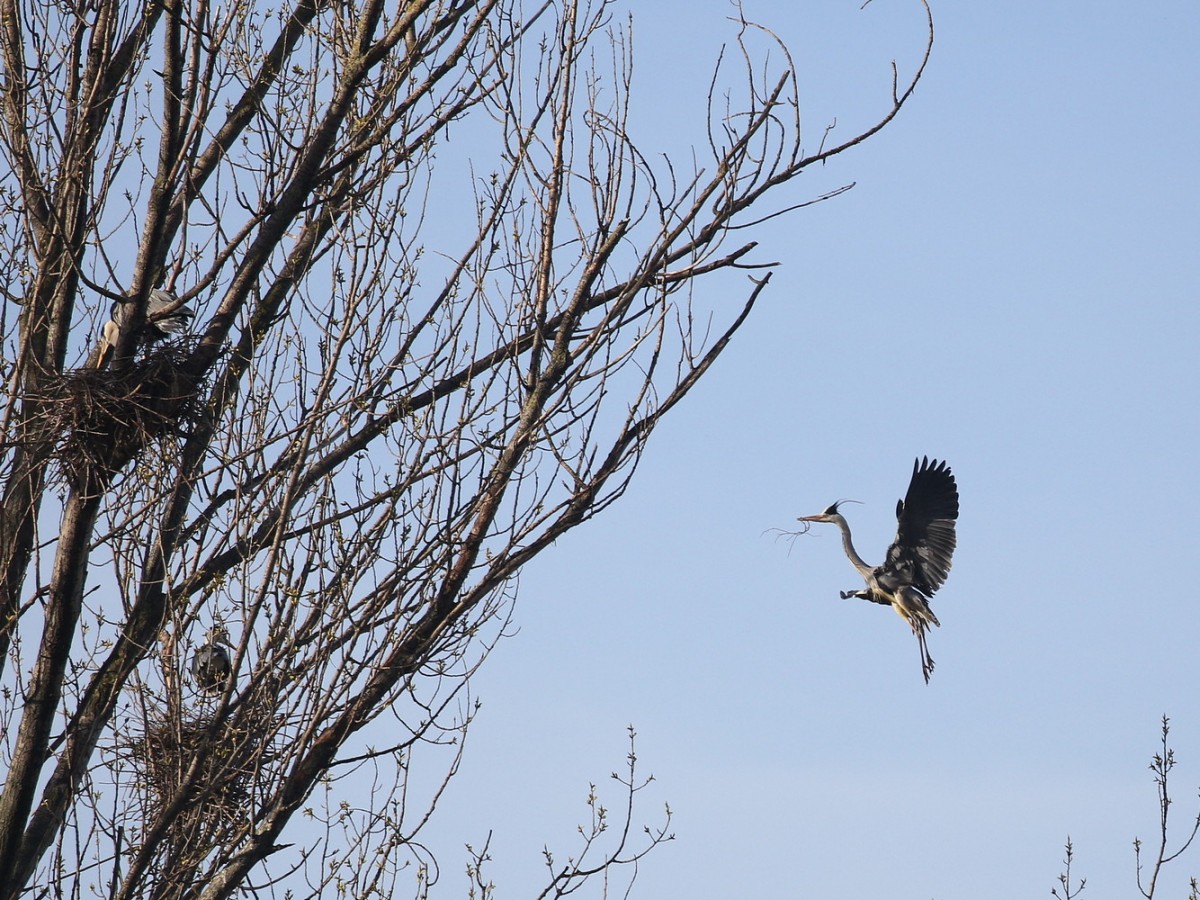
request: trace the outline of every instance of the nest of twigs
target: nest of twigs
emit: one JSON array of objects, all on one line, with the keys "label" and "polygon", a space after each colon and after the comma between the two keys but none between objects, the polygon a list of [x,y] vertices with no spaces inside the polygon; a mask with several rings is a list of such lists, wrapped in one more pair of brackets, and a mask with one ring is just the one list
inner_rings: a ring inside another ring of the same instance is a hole
[{"label": "nest of twigs", "polygon": [[152,822],[167,808],[174,808],[170,827],[177,841],[196,837],[245,821],[257,782],[273,755],[268,737],[275,732],[274,716],[266,703],[243,703],[223,719],[215,718],[212,710],[189,716],[152,713],[143,733],[128,744],[135,764],[147,788]]},{"label": "nest of twigs", "polygon": [[127,366],[118,370],[88,368],[69,371],[43,386],[39,394],[42,417],[39,430],[74,487],[85,485],[93,474],[118,470],[144,447],[166,436],[186,434],[204,409],[198,399],[200,386],[182,373],[188,347],[178,341],[151,348]]}]

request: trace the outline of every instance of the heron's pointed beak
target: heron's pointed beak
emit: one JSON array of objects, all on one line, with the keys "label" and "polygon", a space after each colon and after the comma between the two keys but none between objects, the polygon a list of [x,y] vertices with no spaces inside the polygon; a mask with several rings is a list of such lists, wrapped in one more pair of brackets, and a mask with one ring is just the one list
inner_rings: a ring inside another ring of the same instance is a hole
[{"label": "heron's pointed beak", "polygon": [[797,521],[814,522],[824,522],[828,521],[828,517],[824,513],[820,514],[802,517],[798,517]]}]

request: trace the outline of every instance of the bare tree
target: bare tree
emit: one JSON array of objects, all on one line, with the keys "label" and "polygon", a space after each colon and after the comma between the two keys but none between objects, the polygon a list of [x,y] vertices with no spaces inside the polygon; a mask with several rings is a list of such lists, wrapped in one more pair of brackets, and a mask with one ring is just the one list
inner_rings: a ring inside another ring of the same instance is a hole
[{"label": "bare tree", "polygon": [[[1154,773],[1157,794],[1159,822],[1157,831],[1156,848],[1148,858],[1143,857],[1144,842],[1135,836],[1133,843],[1136,871],[1136,882],[1139,892],[1147,900],[1153,900],[1160,885],[1159,878],[1164,867],[1184,854],[1200,832],[1200,812],[1196,816],[1185,838],[1175,850],[1169,850],[1168,835],[1169,813],[1173,800],[1168,786],[1169,774],[1176,765],[1174,750],[1169,745],[1170,719],[1164,714],[1161,722],[1160,751],[1153,756],[1149,769]],[[1073,887],[1071,870],[1074,862],[1074,848],[1069,836],[1065,844],[1064,870],[1057,879],[1063,890],[1061,895],[1056,887],[1050,893],[1061,900],[1072,900],[1082,894],[1086,886],[1086,879],[1082,878]],[[1187,900],[1200,900],[1200,881],[1192,876]]]},{"label": "bare tree", "polygon": [[[0,0],[1,141],[8,170],[0,173],[5,401],[0,476],[0,652],[5,782],[0,801],[0,896],[218,897],[284,882],[294,894],[390,895],[402,867],[415,862],[418,895],[430,881],[417,837],[453,768],[473,713],[468,681],[505,628],[521,566],[622,495],[652,430],[709,369],[769,283],[742,231],[784,210],[777,188],[884,128],[911,96],[930,49],[875,124],[838,143],[827,129],[816,148],[802,148],[796,72],[771,33],[743,21],[710,86],[707,143],[684,168],[638,147],[629,131],[632,32],[603,0],[521,4],[517,0],[297,1],[283,10],[247,2],[57,4]],[[667,837],[662,830],[565,868],[552,864],[549,897]],[[693,285],[712,273],[756,269],[737,305],[693,310]],[[447,760],[440,778],[415,773],[443,743]],[[338,794],[346,777],[370,790]],[[192,332],[175,333],[195,309]]]},{"label": "bare tree", "polygon": [[1080,878],[1077,884],[1073,884],[1072,867],[1074,860],[1074,848],[1071,840],[1068,835],[1064,847],[1064,857],[1063,861],[1064,869],[1059,875],[1057,879],[1062,890],[1060,895],[1058,888],[1052,888],[1051,895],[1059,900],[1077,900],[1082,894],[1086,888],[1086,878]]},{"label": "bare tree", "polygon": [[[1143,881],[1144,871],[1141,840],[1135,837],[1133,844],[1135,854],[1137,882],[1140,893],[1149,900],[1154,897],[1159,877],[1164,866],[1180,857],[1190,846],[1200,831],[1200,812],[1195,818],[1185,840],[1173,851],[1168,850],[1168,832],[1169,810],[1173,802],[1168,787],[1169,774],[1176,764],[1174,752],[1169,745],[1169,718],[1164,714],[1161,724],[1161,750],[1154,755],[1150,766],[1156,786],[1159,811],[1159,826],[1156,844],[1157,848],[1153,854],[1149,871]],[[1198,889],[1196,878],[1191,878],[1191,897],[1196,897]]]}]

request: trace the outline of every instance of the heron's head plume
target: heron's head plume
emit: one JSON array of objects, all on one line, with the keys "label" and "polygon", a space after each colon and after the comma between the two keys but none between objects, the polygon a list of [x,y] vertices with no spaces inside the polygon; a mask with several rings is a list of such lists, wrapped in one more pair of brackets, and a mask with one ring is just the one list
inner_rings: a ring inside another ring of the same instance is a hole
[{"label": "heron's head plume", "polygon": [[821,513],[813,516],[799,517],[798,521],[813,522],[830,522],[834,520],[834,517],[840,515],[839,511],[839,507],[846,503],[858,503],[861,501],[843,499],[835,502],[828,507]]}]

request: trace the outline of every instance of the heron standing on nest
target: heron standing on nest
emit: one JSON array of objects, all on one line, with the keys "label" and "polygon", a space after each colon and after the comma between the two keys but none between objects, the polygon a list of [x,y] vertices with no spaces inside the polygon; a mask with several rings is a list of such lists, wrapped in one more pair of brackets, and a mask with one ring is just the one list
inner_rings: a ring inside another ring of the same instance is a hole
[{"label": "heron standing on nest", "polygon": [[228,630],[219,626],[205,633],[206,643],[197,650],[191,661],[191,674],[200,690],[211,693],[222,691],[229,685],[232,674],[232,661]]},{"label": "heron standing on nest", "polygon": [[[138,336],[139,343],[148,344],[186,331],[197,313],[190,305],[183,303],[174,295],[166,290],[153,289],[147,299],[144,325]],[[112,304],[111,317],[103,326],[96,361],[96,368],[104,368],[111,360],[123,333],[127,330],[134,311],[132,301],[117,301]]]},{"label": "heron standing on nest", "polygon": [[946,582],[956,544],[955,525],[959,509],[959,498],[954,477],[947,463],[926,458],[915,461],[912,477],[905,498],[897,502],[898,531],[882,565],[873,567],[862,560],[853,546],[849,526],[839,511],[840,500],[818,515],[802,517],[798,521],[833,523],[842,531],[844,552],[866,583],[866,590],[841,592],[842,599],[856,597],[892,607],[910,626],[918,640],[924,677],[927,684],[934,665],[926,645],[926,633],[930,625],[941,626],[929,605],[929,599]]}]

